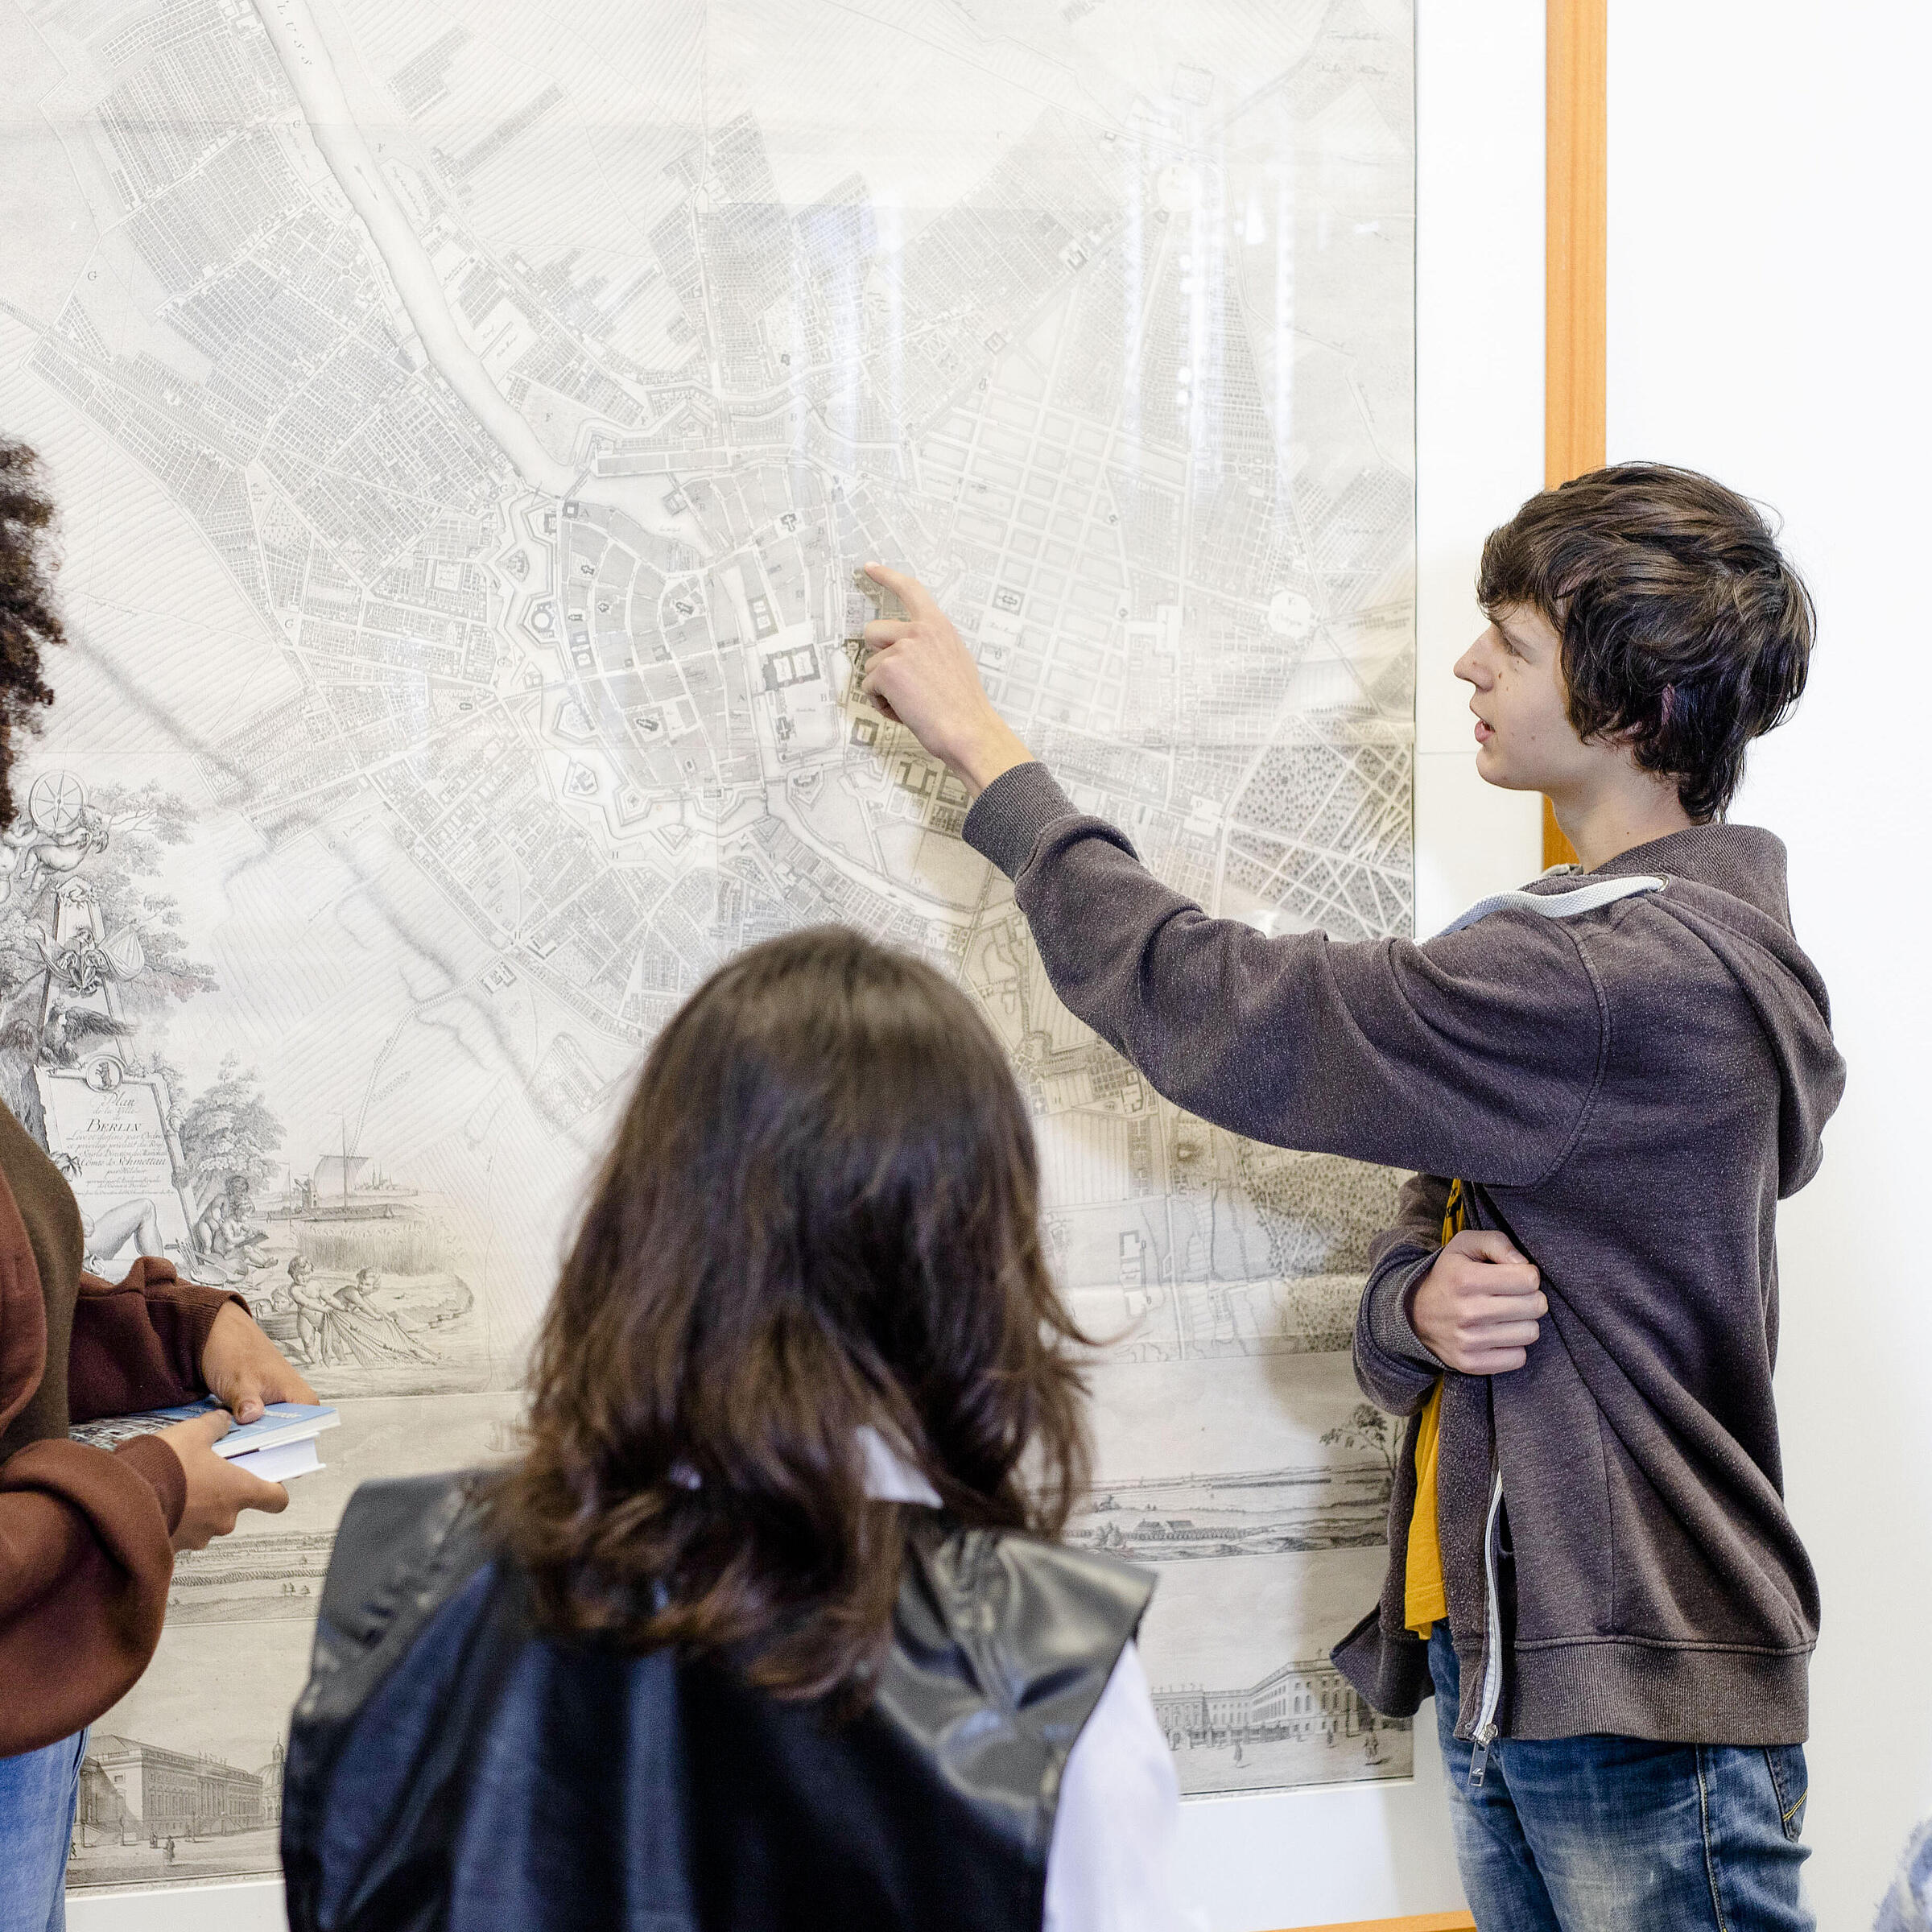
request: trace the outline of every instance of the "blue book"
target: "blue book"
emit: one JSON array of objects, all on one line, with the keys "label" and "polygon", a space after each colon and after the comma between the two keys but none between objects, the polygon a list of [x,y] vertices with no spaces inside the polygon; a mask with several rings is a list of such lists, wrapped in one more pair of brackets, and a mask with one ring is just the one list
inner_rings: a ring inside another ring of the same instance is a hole
[{"label": "blue book", "polygon": [[[332,1406],[274,1402],[256,1422],[234,1427],[212,1446],[216,1454],[268,1480],[283,1481],[322,1467],[313,1439],[339,1422],[339,1412]],[[194,1403],[103,1418],[70,1427],[69,1439],[111,1451],[119,1444],[224,1409],[219,1399],[212,1394]]]}]

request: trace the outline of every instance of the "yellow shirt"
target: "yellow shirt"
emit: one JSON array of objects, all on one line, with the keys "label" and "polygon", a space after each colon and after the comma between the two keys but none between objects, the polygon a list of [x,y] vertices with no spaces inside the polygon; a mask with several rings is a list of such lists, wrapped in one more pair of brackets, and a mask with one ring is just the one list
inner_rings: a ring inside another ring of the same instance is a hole
[{"label": "yellow shirt", "polygon": [[[1447,1607],[1438,1522],[1438,1477],[1443,1384],[1439,1378],[1422,1413],[1414,1451],[1416,1486],[1407,1549],[1405,1580],[1405,1624],[1426,1641],[1436,1620],[1447,1617]],[[1467,1224],[1468,1215],[1463,1183],[1452,1181],[1442,1222],[1440,1241],[1445,1245]]]}]

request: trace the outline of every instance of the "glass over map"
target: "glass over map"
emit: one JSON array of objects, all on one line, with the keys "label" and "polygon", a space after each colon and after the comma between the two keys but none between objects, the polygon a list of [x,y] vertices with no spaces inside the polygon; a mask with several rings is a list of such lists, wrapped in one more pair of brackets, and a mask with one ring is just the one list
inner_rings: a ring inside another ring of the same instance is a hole
[{"label": "glass over map", "polygon": [[1392,1176],[1244,1142],[1175,1110],[1054,999],[1005,882],[962,842],[960,789],[853,692],[858,564],[878,557],[924,577],[976,648],[995,700],[1083,803],[1121,824],[1158,873],[1218,913],[1350,940],[1407,932],[1411,913],[1413,105],[1405,0],[580,0],[567,10],[496,0],[0,0],[6,252],[0,258],[0,425],[43,451],[63,506],[72,644],[0,847],[0,1091],[73,1179],[101,1272],[151,1252],[240,1287],[343,1420],[288,1510],[180,1563],[166,1637],[147,1678],[94,1729],[72,1869],[77,1884],[135,1883],[273,1870],[281,1755],[333,1525],[355,1481],[509,1453],[522,1357],[583,1183],[641,1051],[682,997],[733,949],[805,923],[846,920],[956,976],[1006,1043],[1039,1131],[1056,1266],[1106,1356],[1096,1368],[1100,1478],[1072,1534],[1160,1571],[1143,1649],[1186,1790],[1207,1792],[1406,1774],[1410,1739],[1368,1715],[1323,1660],[1376,1594],[1392,1445],[1355,1394],[1344,1350],[1368,1239],[1392,1208]]}]

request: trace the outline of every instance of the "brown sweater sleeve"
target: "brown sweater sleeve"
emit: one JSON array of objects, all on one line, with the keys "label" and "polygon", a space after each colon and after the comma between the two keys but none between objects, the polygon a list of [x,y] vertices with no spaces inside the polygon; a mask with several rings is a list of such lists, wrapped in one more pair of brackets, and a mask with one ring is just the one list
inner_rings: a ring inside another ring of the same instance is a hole
[{"label": "brown sweater sleeve", "polygon": [[209,1331],[222,1305],[232,1301],[250,1313],[246,1300],[232,1291],[183,1282],[166,1259],[142,1257],[118,1285],[81,1273],[68,1356],[68,1402],[70,1420],[77,1422],[182,1403],[206,1393],[200,1364]]},{"label": "brown sweater sleeve", "polygon": [[184,1508],[186,1483],[181,1462],[167,1445],[150,1436],[111,1452],[64,1441],[43,1441],[23,1450],[0,1467],[0,1756],[33,1750],[68,1736],[105,1713],[139,1678],[160,1637],[172,1563],[170,1539]]}]

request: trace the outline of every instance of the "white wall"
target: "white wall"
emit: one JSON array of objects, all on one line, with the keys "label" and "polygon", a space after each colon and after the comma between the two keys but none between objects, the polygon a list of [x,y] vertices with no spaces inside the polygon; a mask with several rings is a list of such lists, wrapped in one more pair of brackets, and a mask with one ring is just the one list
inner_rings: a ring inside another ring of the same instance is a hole
[{"label": "white wall", "polygon": [[1544,6],[1539,0],[1418,0],[1418,446],[1417,933],[1427,935],[1487,894],[1523,884],[1542,869],[1541,799],[1496,791],[1477,777],[1469,689],[1451,675],[1453,664],[1482,626],[1472,588],[1481,542],[1543,482]]},{"label": "white wall", "polygon": [[[1488,892],[1522,883],[1541,869],[1539,802],[1493,791],[1477,779],[1466,693],[1449,668],[1480,626],[1471,587],[1482,537],[1542,484],[1543,0],[1418,0],[1418,650],[1417,820],[1418,931],[1429,933]],[[1450,1910],[1461,1905],[1432,1728],[1433,1706],[1424,1706],[1413,1784],[1198,1801],[1184,1808],[1183,1889],[1216,1932],[1234,1932]],[[80,1895],[69,1907],[72,1932],[283,1932],[279,1886],[258,1884],[120,1896]]]},{"label": "white wall", "polygon": [[1820,1925],[1837,1932],[1868,1926],[1909,1823],[1932,1806],[1932,1683],[1924,1642],[1932,1595],[1932,1311],[1922,1216],[1932,1034],[1926,1022],[1926,894],[1918,872],[1932,691],[1924,605],[1932,414],[1926,337],[1924,76],[1932,66],[1932,11],[1917,3],[1821,8],[1806,0],[1620,0],[1611,13],[1610,455],[1657,456],[1703,469],[1776,507],[1820,609],[1819,641],[1810,687],[1793,720],[1757,749],[1735,816],[1775,829],[1790,845],[1796,929],[1827,979],[1851,1083],[1818,1179],[1783,1212],[1783,1335],[1778,1385],[1790,1504],[1821,1576],[1825,1620],[1813,1678],[1810,1876]]}]

